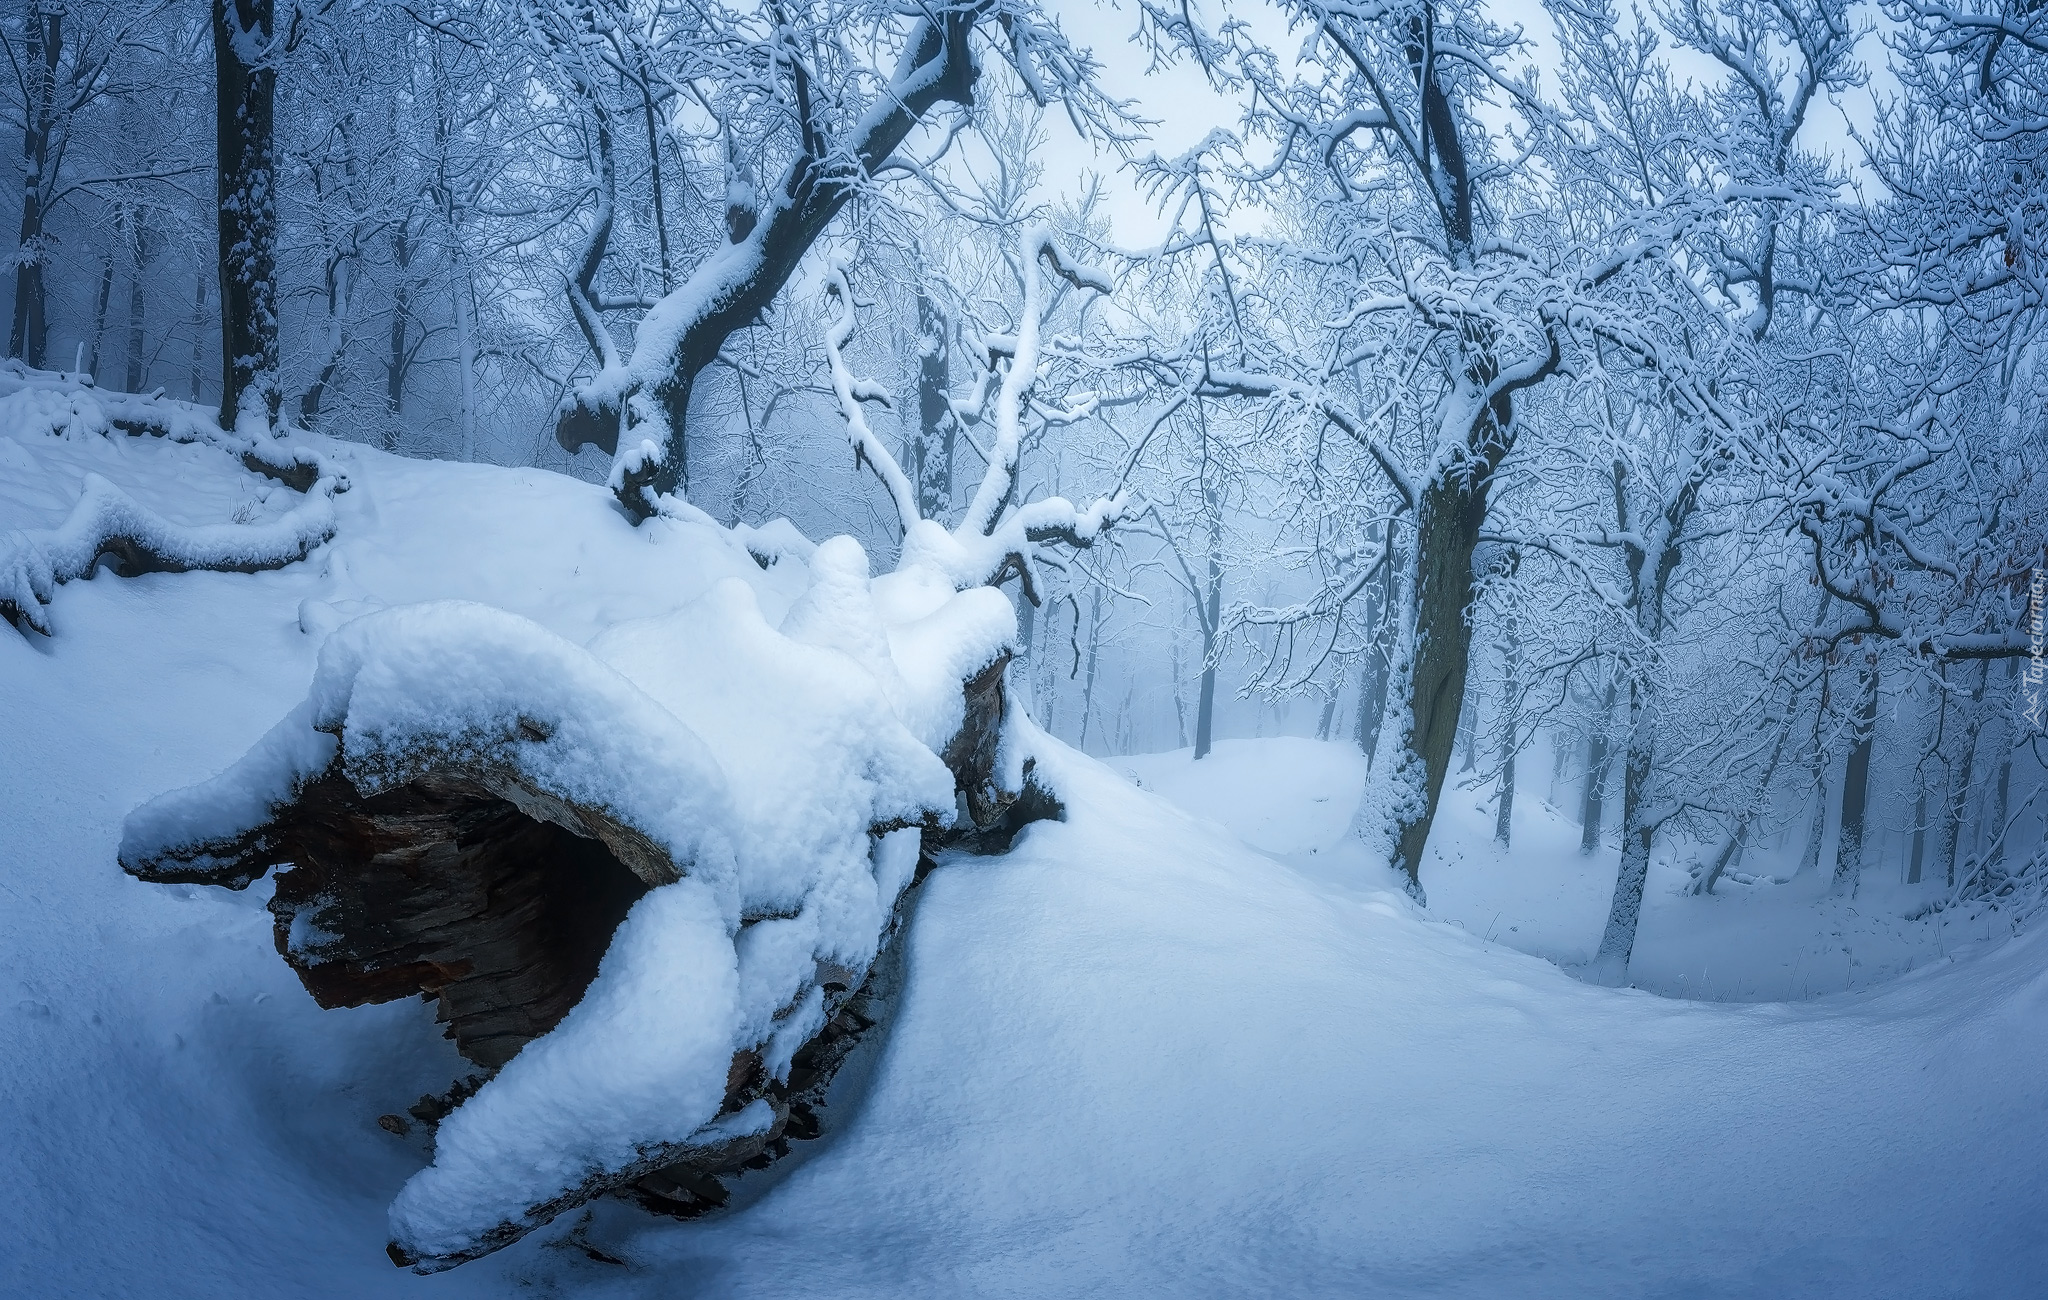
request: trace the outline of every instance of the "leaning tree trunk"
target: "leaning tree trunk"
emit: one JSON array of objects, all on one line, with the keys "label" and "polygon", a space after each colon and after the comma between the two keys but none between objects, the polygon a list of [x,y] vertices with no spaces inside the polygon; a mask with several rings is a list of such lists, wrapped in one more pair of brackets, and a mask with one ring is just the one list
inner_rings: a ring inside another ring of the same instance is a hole
[{"label": "leaning tree trunk", "polygon": [[1411,888],[1419,889],[1420,866],[1450,762],[1465,694],[1471,635],[1466,616],[1474,589],[1472,559],[1487,506],[1484,479],[1469,484],[1449,476],[1432,481],[1422,492],[1418,508],[1414,584],[1415,628],[1401,698],[1408,714],[1406,744],[1419,770],[1396,775],[1416,782],[1420,798],[1404,801],[1396,820],[1394,865],[1408,876]]},{"label": "leaning tree trunk", "polygon": [[[828,225],[933,109],[944,103],[971,104],[979,71],[972,33],[989,6],[976,4],[942,10],[917,22],[892,82],[890,107],[864,116],[858,129],[821,156],[807,151],[791,162],[763,212],[736,210],[728,220],[731,247],[711,255],[663,303],[680,310],[680,327],[665,333],[663,355],[643,358],[636,350],[627,387],[581,389],[564,403],[557,420],[557,443],[572,454],[588,444],[617,455],[623,428],[635,421],[628,448],[649,440],[657,444],[651,457],[635,453],[615,466],[615,493],[635,521],[653,517],[659,497],[683,485],[688,412],[695,385],[733,333],[754,323],[784,287]],[[628,400],[643,391],[651,406]]]},{"label": "leaning tree trunk", "polygon": [[1655,822],[1646,815],[1646,800],[1654,764],[1653,720],[1647,708],[1645,683],[1630,683],[1629,738],[1625,751],[1622,851],[1617,881],[1601,943],[1594,959],[1593,974],[1597,982],[1616,986],[1625,981],[1638,929],[1647,872],[1656,829]]},{"label": "leaning tree trunk", "polygon": [[223,391],[219,422],[226,429],[244,419],[259,420],[266,431],[274,427],[280,398],[277,385],[279,359],[275,267],[277,241],[273,120],[275,91],[273,0],[214,0],[212,21],[216,77],[217,192],[219,204],[218,263],[221,297]]}]

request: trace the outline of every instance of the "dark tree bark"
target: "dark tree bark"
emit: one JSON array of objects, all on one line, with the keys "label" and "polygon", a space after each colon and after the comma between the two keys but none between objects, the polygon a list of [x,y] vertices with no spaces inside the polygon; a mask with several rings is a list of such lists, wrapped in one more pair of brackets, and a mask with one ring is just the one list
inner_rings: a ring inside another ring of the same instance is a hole
[{"label": "dark tree bark", "polygon": [[1945,884],[1952,889],[1956,883],[1956,871],[1961,835],[1973,786],[1974,762],[1982,727],[1981,705],[1988,688],[1989,663],[1985,661],[1980,664],[1978,683],[1971,693],[1963,733],[1960,764],[1944,804],[1938,853],[1943,865]]},{"label": "dark tree bark", "polygon": [[45,266],[44,196],[48,191],[49,148],[56,123],[56,81],[63,43],[63,6],[42,0],[29,0],[24,23],[24,54],[20,69],[26,94],[23,156],[24,180],[10,355],[37,369],[44,367],[47,336]]},{"label": "dark tree bark", "polygon": [[1203,664],[1198,698],[1193,759],[1199,760],[1211,753],[1215,702],[1217,642],[1223,579],[1220,522],[1214,515],[1215,504],[1212,496],[1210,503],[1212,514],[1205,591],[1198,612],[1201,621]]},{"label": "dark tree bark", "polygon": [[1874,656],[1867,660],[1859,676],[1861,693],[1856,733],[1846,765],[1841,804],[1841,818],[1832,888],[1853,894],[1860,880],[1864,859],[1870,764],[1877,719],[1878,695],[1878,675]]},{"label": "dark tree bark", "polygon": [[1090,610],[1088,643],[1086,652],[1081,707],[1081,723],[1076,747],[1085,752],[1093,711],[1093,696],[1096,680],[1102,617],[1101,587],[1097,585],[1092,593]]},{"label": "dark tree bark", "polygon": [[1477,695],[1468,688],[1460,714],[1458,724],[1459,745],[1461,753],[1459,770],[1461,774],[1475,770],[1477,755]]},{"label": "dark tree bark", "polygon": [[[1367,586],[1366,621],[1368,644],[1361,676],[1355,739],[1366,759],[1370,770],[1384,717],[1390,673],[1388,624],[1394,598],[1394,569],[1390,558],[1382,567],[1377,583]],[[1391,525],[1375,527],[1369,535],[1375,542],[1384,539],[1391,545]]]},{"label": "dark tree bark", "polygon": [[392,234],[394,265],[397,272],[389,337],[389,353],[386,366],[387,373],[386,400],[388,412],[395,417],[402,412],[405,387],[411,356],[407,346],[412,310],[412,288],[409,273],[412,251],[408,214],[397,223]]},{"label": "dark tree bark", "polygon": [[154,238],[139,211],[129,215],[128,230],[131,257],[127,312],[127,350],[124,389],[132,394],[141,392],[147,376],[145,345],[146,276],[154,251]]},{"label": "dark tree bark", "polygon": [[191,399],[195,402],[200,400],[202,389],[203,373],[202,368],[206,319],[206,304],[209,277],[203,268],[196,276],[194,307],[192,318],[192,344],[190,378]]},{"label": "dark tree bark", "polygon": [[326,259],[324,281],[328,342],[326,358],[299,400],[300,423],[307,429],[313,429],[318,423],[326,391],[338,369],[345,348],[341,322],[344,255],[336,252]]},{"label": "dark tree bark", "polygon": [[[1520,654],[1519,621],[1511,607],[1503,621],[1503,695],[1499,728],[1499,793],[1496,816],[1495,838],[1503,848],[1510,847],[1516,776],[1516,764],[1520,738]],[[1520,553],[1511,551],[1507,560],[1507,572],[1511,577],[1519,567]]]},{"label": "dark tree bark", "polygon": [[1469,486],[1443,478],[1427,485],[1418,504],[1416,620],[1413,672],[1409,695],[1413,718],[1409,744],[1423,765],[1424,807],[1400,823],[1394,863],[1415,885],[1444,780],[1448,774],[1459,717],[1463,707],[1471,639],[1466,615],[1473,593],[1472,559],[1485,513],[1486,487],[1483,478]]},{"label": "dark tree bark", "polygon": [[942,521],[950,515],[955,435],[948,397],[950,386],[950,333],[948,321],[928,294],[921,289],[917,298],[919,353],[918,397],[919,431],[912,449],[910,471],[923,518]]},{"label": "dark tree bark", "polygon": [[219,422],[232,428],[246,405],[269,428],[274,427],[279,403],[277,375],[279,361],[275,269],[277,239],[273,124],[275,91],[273,0],[213,0],[212,23],[216,77],[217,196],[219,201],[218,264],[221,299],[223,390]]},{"label": "dark tree bark", "polygon": [[102,258],[100,281],[96,295],[92,339],[85,367],[85,373],[92,376],[98,383],[102,348],[111,300],[114,280],[114,258],[109,254]]},{"label": "dark tree bark", "polygon": [[1919,884],[1922,880],[1926,842],[1927,793],[1924,780],[1917,791],[1913,817],[1914,821],[1907,878],[1907,884]]},{"label": "dark tree bark", "polygon": [[[2002,725],[1997,729],[1999,763],[1993,787],[1992,799],[1986,833],[1989,839],[1985,852],[1986,870],[1995,869],[2003,859],[2005,846],[2003,838],[2009,809],[2014,739],[2009,726]],[[2019,666],[2017,658],[2007,660],[2008,689],[2017,681]]]},{"label": "dark tree bark", "polygon": [[673,288],[673,268],[666,212],[665,192],[659,130],[657,125],[655,99],[644,67],[636,79],[642,98],[644,126],[649,152],[651,192],[650,197],[660,259],[663,292]]},{"label": "dark tree bark", "polygon": [[1589,764],[1581,812],[1582,830],[1581,854],[1590,855],[1598,850],[1601,838],[1605,791],[1611,757],[1611,746],[1607,729],[1611,721],[1618,692],[1616,684],[1610,680],[1603,697],[1601,713],[1589,743]]}]

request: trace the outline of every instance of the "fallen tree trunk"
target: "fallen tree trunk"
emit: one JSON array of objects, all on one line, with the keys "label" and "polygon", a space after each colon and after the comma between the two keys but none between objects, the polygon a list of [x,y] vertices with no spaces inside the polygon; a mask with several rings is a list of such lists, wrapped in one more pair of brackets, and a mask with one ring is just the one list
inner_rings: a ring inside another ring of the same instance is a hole
[{"label": "fallen tree trunk", "polygon": [[[728,802],[718,798],[716,764],[698,768],[692,755],[652,771],[632,726],[668,727],[651,701],[621,701],[625,682],[578,683],[549,709],[530,700],[456,708],[421,703],[427,730],[399,736],[368,722],[388,704],[373,688],[410,702],[424,680],[388,682],[376,646],[396,640],[387,661],[434,675],[463,623],[414,639],[348,635],[381,614],[336,634],[342,650],[323,659],[312,697],[223,778],[140,809],[123,840],[122,867],[142,880],[241,887],[280,866],[271,907],[277,950],[323,1008],[428,996],[458,1051],[489,1079],[557,1028],[591,989],[622,922],[653,889],[718,874]],[[813,1110],[838,1063],[874,1017],[862,1009],[872,960],[821,956],[761,1030],[740,1038],[718,1069],[722,1091],[709,1121],[669,1135],[631,1133],[630,1156],[591,1162],[574,1177],[452,1237],[399,1232],[389,1247],[395,1262],[432,1272],[489,1253],[595,1195],[628,1190],[650,1206],[687,1217],[724,1202],[719,1175],[762,1164],[818,1130]],[[941,847],[1001,850],[1026,820],[1061,815],[1057,800],[1031,780],[1028,762],[1005,774],[1006,646],[959,682],[960,722],[939,756],[957,809],[877,805],[863,827],[883,912],[875,954],[894,937],[905,900]],[[590,797],[626,773],[696,790],[685,816],[667,821],[638,810],[644,799]],[[485,660],[533,652],[533,635],[494,611],[463,648]],[[582,762],[593,730],[631,756],[591,779],[561,761]],[[744,954],[753,927],[796,924],[785,903],[741,911],[733,941]],[[467,1104],[472,1087],[461,1084],[444,1104],[426,1098],[413,1114],[432,1123]],[[591,670],[582,650],[560,643],[561,677]],[[487,738],[461,721],[480,713],[512,721]],[[488,696],[490,682],[454,683],[450,697]]]}]

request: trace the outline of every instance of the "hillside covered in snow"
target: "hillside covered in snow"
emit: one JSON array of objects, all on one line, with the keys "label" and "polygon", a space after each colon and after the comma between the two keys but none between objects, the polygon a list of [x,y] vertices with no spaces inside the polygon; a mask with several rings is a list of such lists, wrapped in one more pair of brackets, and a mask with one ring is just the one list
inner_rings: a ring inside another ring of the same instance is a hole
[{"label": "hillside covered in snow", "polygon": [[[545,473],[409,461],[354,445],[313,443],[352,484],[334,500],[335,534],[303,561],[265,572],[101,575],[61,586],[49,607],[54,632],[0,639],[6,1005],[0,1054],[8,1111],[0,1157],[14,1199],[0,1289],[18,1295],[676,1294],[759,1295],[2029,1295],[2047,1261],[2048,983],[2037,931],[1863,989],[1745,1006],[1586,986],[1508,930],[1418,909],[1383,866],[1316,861],[1344,853],[1356,758],[1310,741],[1233,742],[1198,786],[1184,755],[1096,763],[1040,734],[1035,753],[1066,817],[1025,827],[1006,856],[941,855],[890,969],[891,1013],[831,1084],[821,1137],[734,1181],[726,1207],[684,1223],[602,1199],[453,1274],[416,1278],[385,1259],[386,1211],[427,1159],[420,1143],[377,1124],[467,1070],[418,1000],[322,1012],[271,949],[265,892],[143,885],[116,865],[124,820],[146,800],[232,766],[330,672],[336,649],[416,602],[483,601],[575,648],[678,617],[727,582],[782,626],[835,572],[788,559],[764,569],[730,532],[686,518],[632,528],[599,488]],[[9,422],[8,526],[48,528],[93,473],[167,518],[274,517],[263,482],[216,448]],[[588,1082],[530,1074],[587,1122],[605,1103]],[[634,913],[644,943],[689,952],[689,921]],[[705,997],[707,975],[677,968],[666,996]],[[465,661],[442,654],[433,683],[452,690]],[[668,662],[690,664],[686,628]]]},{"label": "hillside covered in snow", "polygon": [[0,8],[0,218],[14,231],[0,428],[0,1297],[984,1297],[2039,1300],[2048,1280],[2048,5],[1972,0],[736,0],[26,0]]}]

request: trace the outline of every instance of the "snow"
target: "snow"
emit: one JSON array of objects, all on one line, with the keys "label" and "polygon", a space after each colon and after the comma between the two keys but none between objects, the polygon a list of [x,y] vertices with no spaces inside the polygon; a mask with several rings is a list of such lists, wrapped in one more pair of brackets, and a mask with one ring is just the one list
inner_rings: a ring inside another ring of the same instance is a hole
[{"label": "snow", "polygon": [[739,977],[723,909],[712,886],[690,877],[645,894],[622,923],[586,995],[554,1032],[534,1042],[441,1124],[433,1165],[408,1180],[391,1207],[392,1239],[415,1258],[459,1259],[500,1223],[539,1226],[538,1205],[598,1172],[625,1169],[640,1159],[642,1145],[683,1141],[714,1118],[722,1101],[734,1036]]},{"label": "snow", "polygon": [[[1835,897],[1826,871],[1796,875],[1801,828],[1793,827],[1787,844],[1757,844],[1745,858],[1744,881],[1726,875],[1711,896],[1693,896],[1689,863],[1714,847],[1661,842],[1652,860],[1639,936],[1628,971],[1631,986],[1670,997],[1719,1002],[1774,1002],[1880,986],[1917,967],[1966,959],[2013,935],[2011,913],[1971,904],[1930,914],[1928,905],[1949,891],[1934,879],[1914,887],[1870,871],[1853,897]],[[1619,855],[1611,833],[1596,854],[1581,854],[1581,826],[1542,797],[1550,756],[1541,742],[1524,754],[1510,851],[1495,844],[1493,789],[1461,790],[1456,772],[1448,782],[1421,872],[1430,918],[1580,973],[1595,957],[1615,883]],[[1345,832],[1367,781],[1367,764],[1352,744],[1275,737],[1223,741],[1199,764],[1188,750],[1107,759],[1121,774],[1332,889],[1351,893],[1382,872]]]},{"label": "snow", "polygon": [[[455,1261],[551,1218],[563,1193],[643,1163],[646,1149],[679,1147],[717,1117],[733,1053],[766,1044],[780,1069],[822,1019],[821,984],[858,985],[873,961],[907,875],[897,844],[881,866],[871,860],[871,827],[949,824],[954,807],[952,773],[896,716],[890,699],[911,694],[894,665],[859,546],[841,537],[816,549],[809,585],[775,630],[763,619],[753,588],[730,577],[673,614],[618,623],[581,648],[526,618],[469,601],[432,601],[369,613],[342,626],[322,644],[307,701],[222,775],[148,803],[129,819],[120,858],[146,876],[185,879],[251,833],[336,754],[355,788],[371,795],[447,767],[474,774],[521,806],[598,838],[656,889],[635,906],[586,996],[552,1034],[514,1059],[439,1134],[435,1164],[412,1180],[392,1207],[393,1239],[412,1259]],[[1014,631],[984,618],[951,621],[982,639],[959,652],[985,664]],[[642,862],[644,841],[664,857]]]},{"label": "snow", "polygon": [[[738,710],[684,684],[699,669],[759,683],[795,664],[848,736],[896,690],[860,667],[874,632],[818,646],[797,617],[818,557],[761,568],[735,537],[692,517],[627,526],[603,489],[538,472],[430,464],[322,442],[356,487],[334,500],[337,534],[304,562],[268,572],[159,574],[61,587],[55,639],[0,638],[0,1095],[0,1180],[10,1191],[0,1294],[865,1296],[869,1295],[2032,1296],[2048,1256],[2048,947],[2033,929],[1882,980],[1867,962],[1854,988],[1791,1002],[1691,1000],[1589,986],[1518,944],[1568,960],[1598,937],[1596,874],[1532,787],[1518,803],[1516,854],[1493,856],[1474,792],[1446,795],[1448,834],[1423,867],[1433,912],[1415,909],[1386,868],[1346,857],[1358,759],[1314,742],[1224,742],[1207,768],[1173,755],[1098,763],[1024,735],[1069,817],[1028,828],[1005,858],[946,860],[917,894],[894,1015],[834,1084],[823,1139],[736,1185],[732,1209],[682,1224],[606,1200],[456,1271],[425,1279],[394,1269],[383,1253],[392,1202],[418,1243],[462,1239],[484,1212],[524,1212],[523,1189],[625,1158],[616,1135],[646,1121],[705,1140],[763,1121],[745,1111],[703,1131],[704,1062],[738,1017],[779,997],[810,938],[765,919],[725,941],[732,918],[710,882],[688,878],[643,897],[578,1011],[446,1121],[436,1164],[374,1121],[467,1071],[417,1001],[322,1013],[274,953],[261,882],[242,892],[138,885],[114,865],[124,817],[154,796],[232,766],[288,715],[354,663],[343,745],[360,708],[398,736],[452,637],[504,635],[565,693],[616,676],[713,751],[731,791],[734,862],[754,853],[743,785],[814,780],[740,744]],[[939,676],[953,632],[920,642],[920,619],[956,618],[996,641],[1004,623],[985,598],[946,608],[901,574],[875,580],[841,547],[816,572],[870,593],[907,700]],[[39,438],[199,500],[229,500],[249,475],[218,450],[150,440]],[[1677,895],[1678,865],[1653,863],[1637,976],[1653,983],[1679,907],[1744,928],[1794,887],[1747,886],[1701,901]],[[860,868],[876,908],[910,876],[915,832],[887,836]],[[935,720],[892,704],[901,731],[861,738],[874,755],[924,741]],[[9,474],[0,526],[49,526],[15,501],[58,486]],[[628,1025],[650,1051],[617,1058],[596,1039]],[[680,648],[666,666],[639,654],[667,620]],[[524,763],[551,744],[477,732]],[[248,807],[219,804],[189,826],[237,825]],[[481,665],[454,661],[447,686],[488,684]],[[1895,916],[1903,902],[1876,888],[1853,905]],[[854,884],[847,859],[820,860],[817,880]],[[877,800],[925,794],[869,775]],[[371,612],[331,627],[304,609]],[[764,870],[761,897],[798,886]],[[815,1016],[809,989],[782,1023]]]},{"label": "snow", "polygon": [[[103,550],[117,541],[165,569],[274,567],[300,559],[335,532],[332,497],[347,486],[345,477],[325,472],[302,501],[287,490],[266,486],[236,500],[230,520],[196,519],[184,514],[193,504],[153,481],[166,456],[129,455],[130,438],[114,430],[107,407],[132,419],[148,419],[173,435],[172,445],[193,444],[189,454],[167,457],[184,468],[218,464],[221,452],[249,456],[257,445],[213,430],[180,404],[154,403],[127,395],[105,395],[11,363],[0,371],[0,461],[10,472],[0,498],[8,516],[0,530],[0,612],[47,635],[53,628],[44,608],[53,601],[57,585],[92,576]],[[167,516],[133,494],[130,487],[148,484],[183,508]],[[291,463],[284,452],[265,446],[263,462]],[[178,481],[220,479],[201,470]],[[124,486],[100,471],[116,472]]]}]

